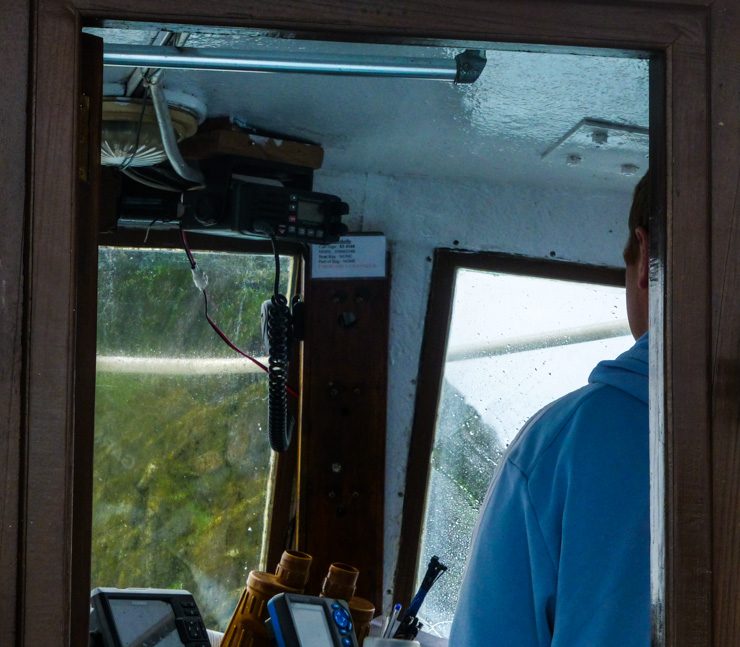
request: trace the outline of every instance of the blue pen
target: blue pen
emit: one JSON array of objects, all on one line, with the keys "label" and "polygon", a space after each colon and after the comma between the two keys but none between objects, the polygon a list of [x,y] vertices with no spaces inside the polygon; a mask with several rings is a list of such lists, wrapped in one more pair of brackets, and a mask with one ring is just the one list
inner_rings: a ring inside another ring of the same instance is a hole
[{"label": "blue pen", "polygon": [[392,635],[392,630],[395,623],[402,607],[400,603],[396,603],[393,608],[387,624],[384,629],[382,636],[382,638],[390,638]]}]

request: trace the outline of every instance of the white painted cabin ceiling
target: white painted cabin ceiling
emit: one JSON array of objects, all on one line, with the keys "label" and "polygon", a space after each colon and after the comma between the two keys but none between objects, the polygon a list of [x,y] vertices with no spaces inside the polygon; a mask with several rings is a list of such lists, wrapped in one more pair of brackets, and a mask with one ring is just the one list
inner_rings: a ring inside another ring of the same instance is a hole
[{"label": "white painted cabin ceiling", "polygon": [[[426,178],[459,183],[526,184],[593,191],[628,192],[647,167],[647,136],[610,131],[606,142],[597,142],[587,127],[543,157],[552,147],[583,119],[595,119],[644,128],[648,125],[648,61],[644,58],[584,55],[487,49],[487,68],[473,85],[456,85],[450,82],[383,78],[330,77],[313,75],[165,70],[164,87],[193,95],[205,103],[208,117],[228,116],[255,127],[320,143],[325,149],[324,169],[333,173],[366,174]],[[384,56],[453,57],[461,48],[332,43],[271,37],[246,31],[191,32],[185,47],[290,52],[373,54]],[[147,29],[102,27],[86,30],[114,44],[150,44],[157,31],[149,25]],[[105,83],[124,84],[131,68],[106,67]]]}]

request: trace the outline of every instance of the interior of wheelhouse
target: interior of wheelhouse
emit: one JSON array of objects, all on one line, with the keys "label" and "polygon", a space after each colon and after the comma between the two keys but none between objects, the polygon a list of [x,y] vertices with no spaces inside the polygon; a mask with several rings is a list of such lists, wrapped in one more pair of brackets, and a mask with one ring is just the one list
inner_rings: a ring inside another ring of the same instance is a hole
[{"label": "interior of wheelhouse", "polygon": [[[227,632],[251,572],[274,573],[284,551],[313,556],[304,592],[317,596],[332,563],[357,569],[356,593],[382,618],[399,602],[408,606],[434,556],[446,566],[418,613],[423,632],[444,642],[448,635],[477,513],[503,454],[527,419],[548,402],[582,385],[598,359],[615,356],[632,344],[624,304],[624,247],[631,194],[648,167],[649,59],[646,53],[488,43],[344,42],[285,33],[203,26],[104,21],[83,30],[104,40],[101,152],[104,184],[99,229],[92,587],[183,589],[192,593],[208,630]],[[272,387],[266,323],[277,295],[284,297],[290,323],[283,386]],[[275,433],[274,390],[281,391],[283,416]],[[163,128],[174,133],[175,151],[165,151]],[[156,59],[161,53],[190,55],[191,61]],[[167,117],[154,108],[159,95]]]}]

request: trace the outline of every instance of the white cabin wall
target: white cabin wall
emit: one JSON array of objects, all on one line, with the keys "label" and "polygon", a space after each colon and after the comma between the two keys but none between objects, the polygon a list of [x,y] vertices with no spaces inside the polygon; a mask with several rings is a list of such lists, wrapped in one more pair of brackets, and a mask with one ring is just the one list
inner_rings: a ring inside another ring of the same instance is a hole
[{"label": "white cabin wall", "polygon": [[[321,170],[315,177],[314,190],[336,194],[350,204],[350,217],[346,220],[351,231],[381,231],[386,235],[391,255],[392,280],[391,297],[387,452],[386,456],[384,588],[386,592],[392,587],[399,546],[407,459],[413,420],[417,372],[428,297],[434,249],[440,247],[494,251],[602,265],[619,266],[623,264],[621,254],[627,233],[627,218],[631,197],[629,193],[594,193],[567,187],[484,185],[479,183],[445,182],[436,179],[329,173]],[[392,602],[386,593],[386,607]]]}]

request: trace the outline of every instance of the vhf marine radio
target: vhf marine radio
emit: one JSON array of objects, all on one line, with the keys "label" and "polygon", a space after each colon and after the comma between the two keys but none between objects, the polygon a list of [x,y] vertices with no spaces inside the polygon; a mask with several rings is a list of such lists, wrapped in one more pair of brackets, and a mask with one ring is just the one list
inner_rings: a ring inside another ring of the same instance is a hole
[{"label": "vhf marine radio", "polygon": [[336,242],[348,230],[340,218],[349,212],[347,204],[334,195],[301,190],[259,182],[257,178],[232,177],[226,193],[206,190],[189,192],[184,195],[182,225],[186,230],[223,235],[254,235],[280,238],[284,240],[317,244]]},{"label": "vhf marine radio", "polygon": [[158,190],[123,176],[117,208],[117,223],[119,228],[150,229],[168,229],[181,228],[193,232],[236,237],[270,237],[302,243],[323,244],[336,242],[348,231],[341,218],[349,212],[348,205],[335,195],[311,191],[312,174],[300,167],[280,168],[256,167],[239,158],[226,157],[205,161],[202,165],[205,178],[204,186],[183,192]]}]

